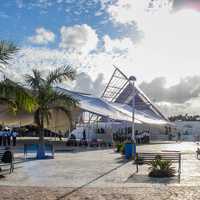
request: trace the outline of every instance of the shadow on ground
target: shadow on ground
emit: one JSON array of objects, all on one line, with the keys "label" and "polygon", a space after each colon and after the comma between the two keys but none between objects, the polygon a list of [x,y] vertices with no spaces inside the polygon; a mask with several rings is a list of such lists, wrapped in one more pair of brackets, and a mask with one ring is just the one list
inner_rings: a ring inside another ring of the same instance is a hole
[{"label": "shadow on ground", "polygon": [[119,157],[115,159],[116,163],[122,164],[123,163],[127,163],[129,161],[127,160],[126,160],[124,156],[120,156],[122,157]]},{"label": "shadow on ground", "polygon": [[172,184],[179,183],[179,177],[177,176],[172,177],[168,178],[153,178],[148,176],[148,174],[144,175],[146,174],[139,174],[135,173],[130,176],[129,176],[125,182],[128,183],[142,183],[159,184]]}]

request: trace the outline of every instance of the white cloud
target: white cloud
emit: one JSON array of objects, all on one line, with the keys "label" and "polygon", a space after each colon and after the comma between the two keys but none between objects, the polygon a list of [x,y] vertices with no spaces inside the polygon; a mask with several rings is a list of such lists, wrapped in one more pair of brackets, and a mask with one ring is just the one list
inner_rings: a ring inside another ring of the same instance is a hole
[{"label": "white cloud", "polygon": [[17,3],[18,8],[20,8],[20,9],[24,7],[24,5],[23,0],[16,0],[16,5]]},{"label": "white cloud", "polygon": [[[44,47],[42,48],[37,48],[23,47],[16,56],[17,57],[10,62],[10,66],[5,69],[5,73],[14,80],[21,81],[22,79],[22,75],[26,73],[30,73],[31,69],[36,68],[45,71],[49,71],[49,69],[54,69],[60,66],[69,64],[76,68],[80,72],[84,72],[88,73],[93,81],[97,79],[100,73],[103,73],[105,78],[105,82],[107,82],[111,75],[113,71],[113,64],[118,65],[123,63],[123,66],[127,66],[129,63],[134,62],[129,59],[126,54],[115,53],[111,51],[107,52],[103,50],[98,50],[95,52],[87,54],[82,54],[75,52],[66,51],[65,49],[52,49]],[[110,40],[111,44],[112,42],[111,38]]]},{"label": "white cloud", "polygon": [[71,27],[62,26],[60,31],[61,33],[61,38],[60,47],[64,49],[66,49],[71,52],[75,52],[80,53],[87,54],[93,50],[95,50],[97,46],[98,42],[98,37],[96,33],[96,31],[86,24],[82,24],[84,25],[75,25]]},{"label": "white cloud", "polygon": [[[88,66],[94,64],[97,56],[88,55],[90,56],[79,55],[73,52],[66,52],[65,50],[57,49],[41,48],[37,48],[23,47],[19,52],[13,60],[11,61],[9,66],[3,69],[6,75],[13,80],[20,82],[24,81],[24,74],[30,74],[32,69],[37,69],[41,70],[44,74],[52,70],[65,65],[71,65],[75,69],[76,69],[78,73],[76,81],[70,84],[66,83],[64,84],[69,88],[74,89],[80,91],[94,94],[100,96],[104,87],[104,78],[103,74],[97,72],[96,75],[91,76],[88,74],[89,70]],[[97,66],[99,69],[102,62],[98,59]]]},{"label": "white cloud", "polygon": [[138,80],[152,80],[154,77],[163,76],[167,77],[169,86],[176,83],[178,79],[189,75],[193,75],[200,72],[200,61],[198,53],[200,50],[200,42],[199,38],[200,32],[200,27],[198,26],[200,19],[200,12],[196,12],[195,10],[182,10],[178,12],[171,12],[171,1],[166,0],[166,5],[159,10],[157,5],[156,9],[149,9],[148,7],[150,0],[117,0],[115,3],[107,7],[107,11],[114,24],[132,26],[132,21],[136,22],[138,27],[144,34],[143,40],[135,46],[134,50],[131,48],[128,52],[127,56],[131,58],[132,57],[134,61],[128,65],[126,70],[130,74],[135,74],[138,78]]},{"label": "white cloud", "polygon": [[35,68],[46,72],[57,67],[59,67],[63,65],[71,64],[73,64],[68,61],[68,57],[64,51],[61,51],[57,49],[41,48],[31,48],[23,47],[18,53],[14,59],[10,61],[10,65],[6,68],[4,72],[10,77],[14,80],[19,81],[23,80],[22,76],[26,73],[30,73],[31,69]]},{"label": "white cloud", "polygon": [[54,42],[55,38],[55,34],[52,32],[42,27],[38,28],[37,28],[35,32],[37,33],[35,35],[28,38],[29,41],[34,44],[41,45],[51,43],[49,42]]},{"label": "white cloud", "polygon": [[57,0],[58,5],[59,4],[63,2],[63,0]]},{"label": "white cloud", "polygon": [[126,51],[130,51],[131,48],[132,50],[133,46],[134,48],[132,40],[130,38],[126,38],[125,36],[125,38],[117,39],[112,39],[107,35],[106,34],[103,38],[105,51],[108,52],[114,53],[115,52],[122,53]]},{"label": "white cloud", "polygon": [[183,114],[183,115],[187,114],[196,115],[196,114],[198,115],[200,111],[200,107],[199,104],[200,98],[198,97],[199,98],[192,99],[187,102],[183,104],[184,103],[179,104],[177,103],[161,102],[156,104],[160,109],[166,116],[171,116],[179,114]]},{"label": "white cloud", "polygon": [[104,77],[103,74],[100,73],[96,78],[96,79],[93,80],[87,73],[82,72],[78,74],[75,83],[74,90],[79,91],[86,93],[92,94],[97,96],[101,96],[103,91],[105,87],[104,81]]},{"label": "white cloud", "polygon": [[[96,67],[100,68],[101,64],[100,60],[102,60],[102,57],[99,57],[99,54],[86,54],[88,55],[83,54],[79,54],[76,52],[71,52],[67,51],[64,49],[53,49],[45,47],[39,47],[35,48],[29,47],[24,47],[20,49],[20,50],[16,55],[16,57],[11,60],[9,66],[5,68],[4,72],[10,77],[12,77],[13,80],[20,81],[22,80],[22,76],[26,73],[30,73],[31,69],[35,68],[46,72],[52,69],[65,65],[70,65],[81,72],[81,71],[88,72],[91,70],[91,65],[93,70]],[[96,78],[96,74],[94,74],[92,78],[94,81]],[[97,61],[95,66],[93,66],[93,62],[94,64],[96,59]]]},{"label": "white cloud", "polygon": [[199,97],[200,95],[200,76],[195,75],[197,76],[188,77],[184,77],[186,78],[179,80],[179,82],[170,87],[166,87],[166,82],[167,84],[166,78],[162,77],[159,77],[154,79],[150,82],[144,82],[140,84],[140,88],[144,91],[147,96],[157,102],[161,102],[164,101],[172,103],[177,103],[181,104],[182,103],[186,103],[186,102]]},{"label": "white cloud", "polygon": [[[158,4],[159,2],[162,6],[163,5],[161,10],[158,11],[161,12],[168,12],[170,8],[171,10],[172,2],[169,0],[159,0],[152,2],[154,1],[146,0],[118,0],[113,4],[112,4],[107,7],[107,11],[110,16],[111,20],[116,23],[125,24],[129,24],[129,25],[136,21],[139,25],[145,21],[148,14],[158,10],[159,5]],[[150,9],[149,7],[151,6],[152,8]]]},{"label": "white cloud", "polygon": [[5,12],[0,11],[0,18],[5,18],[5,19],[9,18],[9,14],[8,16]]}]

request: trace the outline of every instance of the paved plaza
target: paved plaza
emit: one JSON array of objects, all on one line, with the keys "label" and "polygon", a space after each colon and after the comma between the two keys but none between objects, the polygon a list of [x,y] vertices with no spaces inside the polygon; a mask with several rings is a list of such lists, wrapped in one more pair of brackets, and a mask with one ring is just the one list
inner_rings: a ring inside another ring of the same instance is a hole
[{"label": "paved plaza", "polygon": [[[115,153],[113,149],[80,151],[56,153],[56,159],[40,160],[28,160],[28,161],[16,164],[16,168],[13,174],[4,177],[0,179],[0,193],[5,195],[3,199],[9,199],[9,193],[4,192],[8,190],[11,192],[16,194],[16,199],[23,199],[23,197],[17,196],[22,194],[16,191],[22,191],[26,189],[26,193],[30,190],[29,195],[39,194],[41,193],[37,199],[49,192],[49,197],[41,198],[42,199],[58,199],[63,196],[63,199],[93,199],[96,193],[96,199],[200,199],[200,193],[198,189],[200,186],[200,160],[196,160],[195,153],[198,144],[192,142],[170,143],[166,142],[164,143],[160,143],[138,146],[138,152],[182,151],[182,170],[180,183],[177,177],[162,179],[148,178],[148,166],[142,166],[140,169],[138,174],[135,173],[136,170],[133,162],[127,162],[123,160],[121,154]],[[17,159],[22,158],[21,152],[16,154]],[[37,193],[33,193],[36,189]],[[0,199],[3,197],[1,194]]]}]

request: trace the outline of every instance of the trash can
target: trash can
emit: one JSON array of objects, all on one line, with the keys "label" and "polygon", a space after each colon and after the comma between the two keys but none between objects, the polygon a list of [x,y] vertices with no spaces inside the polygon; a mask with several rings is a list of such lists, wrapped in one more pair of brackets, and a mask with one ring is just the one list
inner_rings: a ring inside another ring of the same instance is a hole
[{"label": "trash can", "polygon": [[130,159],[133,158],[134,155],[135,157],[136,153],[136,144],[132,143],[126,143],[125,146],[125,155],[126,159]]}]

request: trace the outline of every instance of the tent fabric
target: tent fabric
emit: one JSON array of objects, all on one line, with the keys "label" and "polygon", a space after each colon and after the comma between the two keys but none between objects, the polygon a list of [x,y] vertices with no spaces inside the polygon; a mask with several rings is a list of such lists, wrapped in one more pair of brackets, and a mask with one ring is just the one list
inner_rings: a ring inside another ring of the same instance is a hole
[{"label": "tent fabric", "polygon": [[[168,121],[168,119],[154,106],[150,100],[138,86],[135,86],[136,91],[135,92],[135,106],[136,110],[141,110],[150,113],[157,118],[161,119],[165,121]],[[133,89],[131,85],[129,83],[122,91],[119,95],[114,102],[123,104],[127,104],[131,106],[132,104],[132,93]]]},{"label": "tent fabric", "polygon": [[[139,110],[135,109],[135,119],[136,119],[142,123],[153,124],[164,124],[168,123],[168,122],[156,116],[154,113],[147,109],[148,110]],[[132,115],[132,107],[128,105],[124,104],[114,103],[109,103],[113,106],[118,110],[120,110],[125,113],[131,117]]]},{"label": "tent fabric", "polygon": [[[109,102],[103,98],[95,97],[91,95],[81,93],[68,90],[63,88],[58,87],[54,88],[58,91],[71,96],[78,101],[79,101],[79,105],[78,105],[81,109],[92,113],[98,115],[105,117],[107,117],[113,120],[126,121],[132,122],[132,107],[126,104],[117,103]],[[148,110],[137,110],[136,108],[135,113],[135,123],[141,123],[156,124],[160,125],[169,123],[166,121],[158,117],[152,112]]]}]

